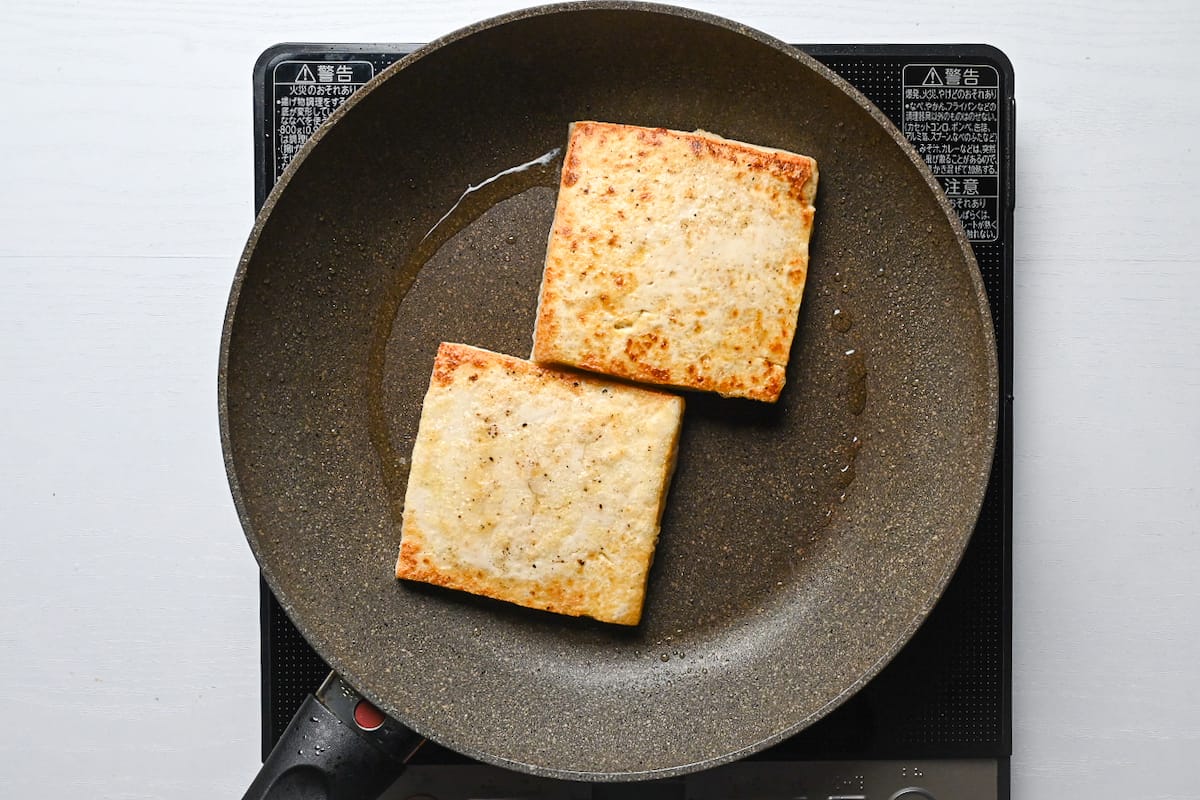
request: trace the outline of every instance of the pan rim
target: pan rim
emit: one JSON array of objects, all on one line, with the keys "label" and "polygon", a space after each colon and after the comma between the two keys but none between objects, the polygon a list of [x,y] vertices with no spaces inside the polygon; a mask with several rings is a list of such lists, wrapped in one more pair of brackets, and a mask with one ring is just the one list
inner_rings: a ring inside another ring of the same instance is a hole
[{"label": "pan rim", "polygon": [[[912,164],[932,194],[951,227],[965,263],[974,298],[982,318],[981,332],[987,346],[987,384],[990,406],[987,430],[980,433],[986,438],[989,471],[998,433],[999,417],[999,370],[994,329],[982,276],[962,224],[923,159],[889,119],[853,86],[811,57],[791,45],[738,22],[704,12],[668,5],[620,0],[591,0],[587,2],[550,4],[521,9],[479,21],[434,40],[381,71],[363,91],[356,92],[305,143],[270,192],[257,216],[237,265],[223,322],[218,375],[218,406],[223,457],[233,500],[248,542],[266,582],[280,600],[285,611],[313,646],[344,678],[380,707],[391,709],[386,699],[375,695],[353,666],[338,658],[320,632],[296,620],[285,589],[262,554],[234,461],[229,419],[229,367],[230,345],[246,275],[265,225],[298,169],[334,125],[370,93],[370,89],[441,48],[485,31],[530,18],[587,11],[635,12],[677,17],[718,27],[753,40],[797,61],[842,91],[874,119]],[[942,595],[957,569],[970,538],[968,534],[954,554],[921,611],[911,619],[875,665],[818,710],[773,735],[735,751],[681,765],[655,769],[614,773],[581,771],[551,768],[500,757],[469,746],[458,746],[443,736],[433,737],[472,757],[489,764],[556,779],[595,781],[629,781],[672,777],[732,762],[789,738],[833,711],[866,684],[908,643]],[[967,505],[977,516],[988,484],[984,471],[977,495]],[[434,733],[396,713],[395,717],[422,735]]]}]

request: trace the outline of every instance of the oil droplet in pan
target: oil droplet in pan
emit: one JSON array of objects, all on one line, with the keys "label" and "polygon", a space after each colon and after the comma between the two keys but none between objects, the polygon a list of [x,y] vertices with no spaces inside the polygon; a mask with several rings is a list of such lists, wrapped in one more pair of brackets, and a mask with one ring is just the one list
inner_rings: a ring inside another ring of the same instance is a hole
[{"label": "oil droplet in pan", "polygon": [[861,415],[865,409],[867,401],[867,370],[865,354],[855,348],[845,351],[845,366],[847,386],[847,398],[849,409],[855,416]]},{"label": "oil droplet in pan", "polygon": [[831,324],[832,328],[838,332],[846,332],[850,330],[853,321],[851,315],[848,311],[838,308],[833,310],[833,316]]}]

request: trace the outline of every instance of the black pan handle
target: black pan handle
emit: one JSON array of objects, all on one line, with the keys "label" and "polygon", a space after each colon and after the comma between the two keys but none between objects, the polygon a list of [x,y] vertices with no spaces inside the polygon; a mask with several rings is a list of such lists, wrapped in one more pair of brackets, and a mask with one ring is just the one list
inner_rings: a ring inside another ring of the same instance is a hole
[{"label": "black pan handle", "polygon": [[282,735],[242,800],[373,800],[385,791],[402,773],[408,760],[424,742],[423,738],[385,716],[333,672],[315,694],[308,696]]}]

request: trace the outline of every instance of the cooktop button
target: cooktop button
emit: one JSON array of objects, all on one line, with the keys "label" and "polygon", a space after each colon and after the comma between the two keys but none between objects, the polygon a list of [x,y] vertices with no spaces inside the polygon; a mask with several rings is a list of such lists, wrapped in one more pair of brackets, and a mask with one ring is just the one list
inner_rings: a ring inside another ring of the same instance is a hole
[{"label": "cooktop button", "polygon": [[892,795],[889,800],[937,800],[934,795],[925,789],[917,787],[910,787],[901,790]]}]

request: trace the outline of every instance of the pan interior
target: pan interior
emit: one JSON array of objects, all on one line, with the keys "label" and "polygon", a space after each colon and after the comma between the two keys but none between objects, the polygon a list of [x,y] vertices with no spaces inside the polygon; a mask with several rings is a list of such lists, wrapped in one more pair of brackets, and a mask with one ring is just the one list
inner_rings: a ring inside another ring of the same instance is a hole
[{"label": "pan interior", "polygon": [[[568,778],[640,778],[699,769],[758,750],[822,716],[878,670],[915,630],[951,575],[972,528],[990,465],[995,415],[995,349],[978,274],[940,200],[912,159],[870,111],[811,62],[752,33],[685,11],[587,4],[484,24],[412,59],[363,94],[314,145],[268,205],[242,266],[226,332],[222,401],[231,480],[249,540],[281,602],[316,649],[365,694],[399,719],[443,744],[493,763]],[[458,203],[466,189],[562,147],[569,121],[590,118],[714,133],[813,155],[822,170],[809,279],[783,397],[775,406],[692,394],[641,627],[632,630],[535,612],[462,594],[399,583],[392,576],[407,465],[437,344],[453,340],[527,357],[555,191],[552,167],[511,172]]]}]

